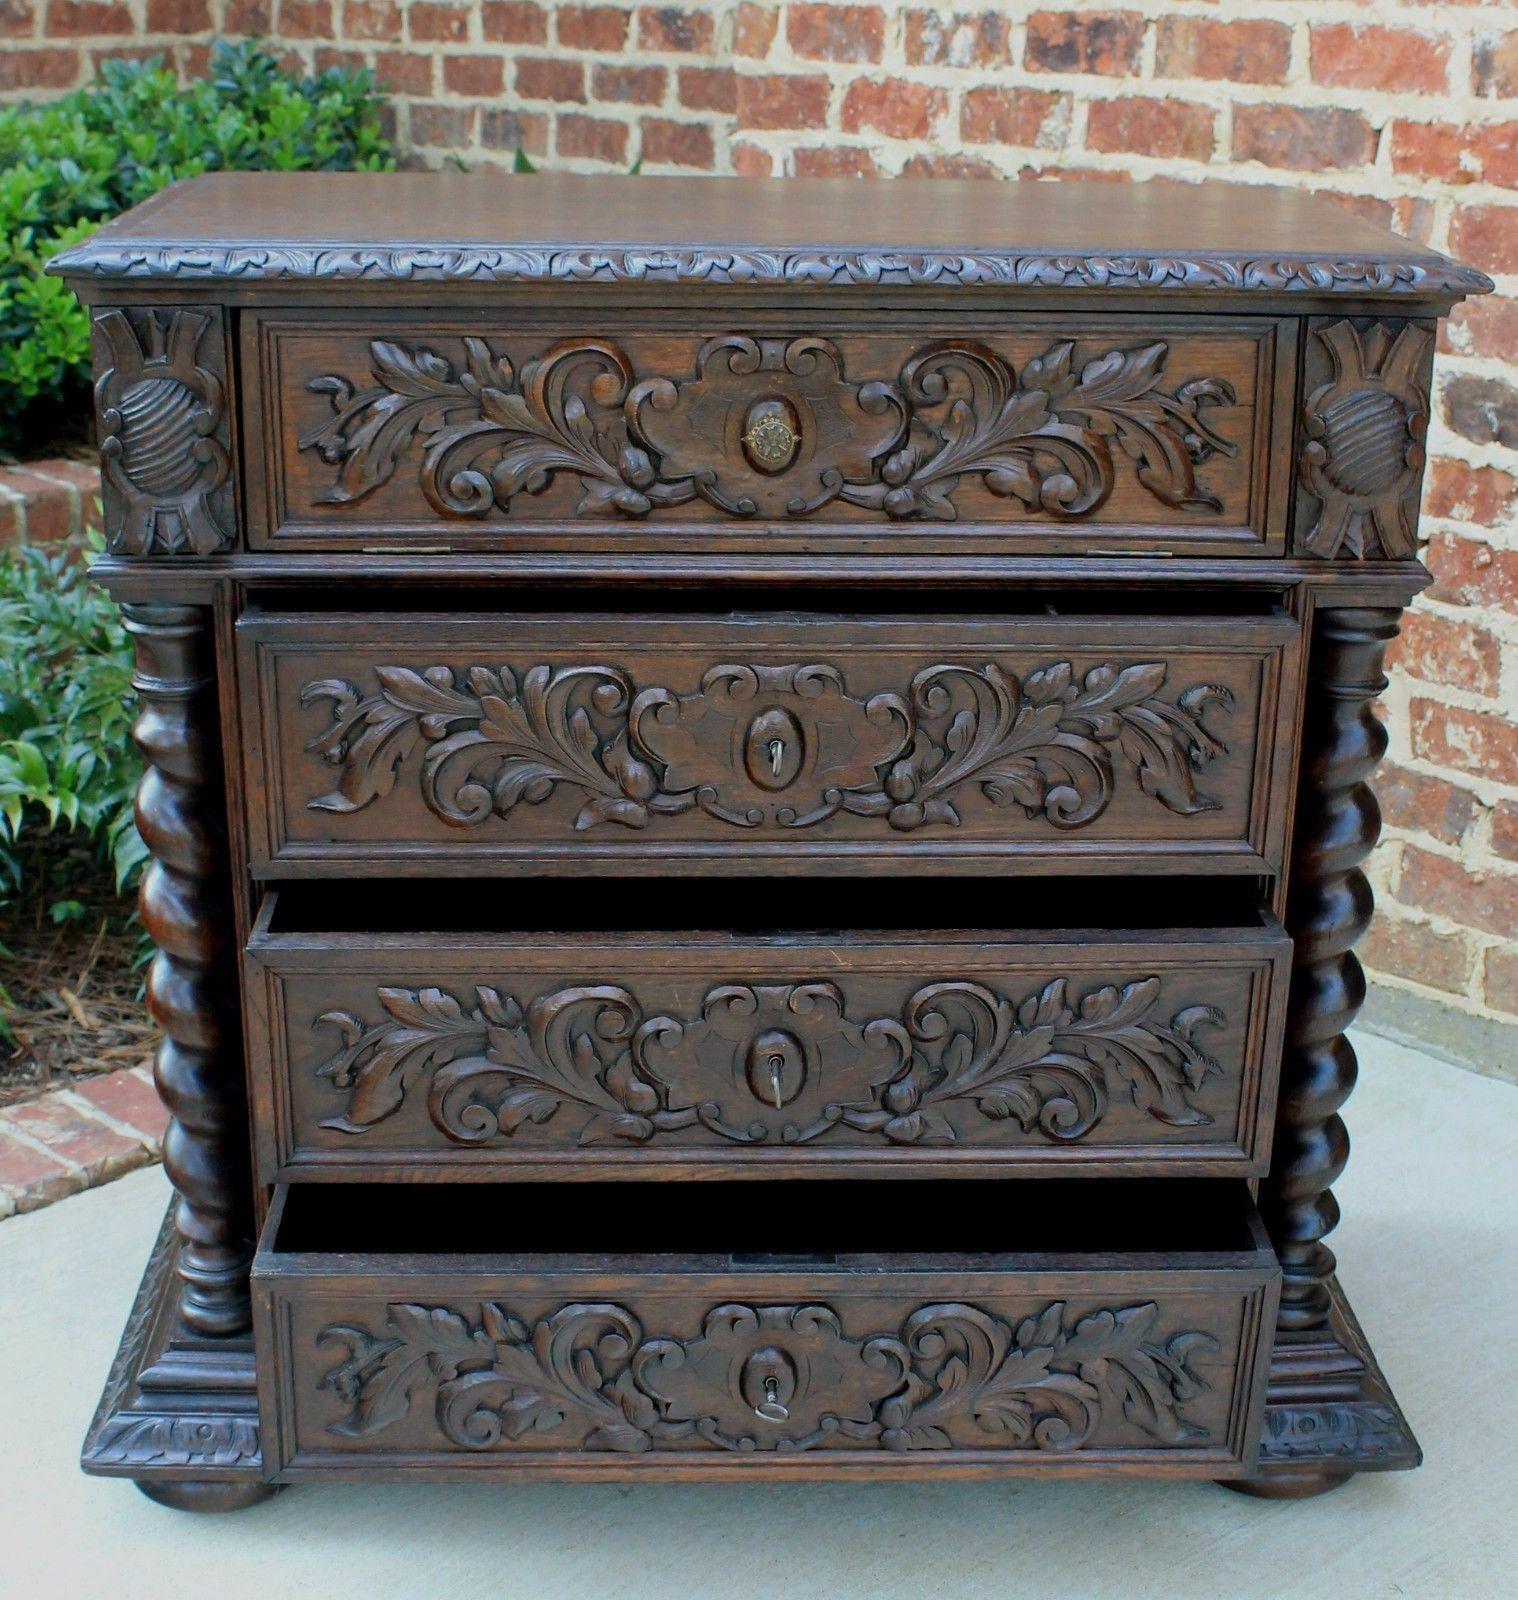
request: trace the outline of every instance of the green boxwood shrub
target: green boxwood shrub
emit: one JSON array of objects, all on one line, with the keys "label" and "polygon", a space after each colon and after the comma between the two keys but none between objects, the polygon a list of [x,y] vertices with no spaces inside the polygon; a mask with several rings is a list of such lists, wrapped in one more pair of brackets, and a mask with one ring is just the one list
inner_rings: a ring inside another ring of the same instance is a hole
[{"label": "green boxwood shrub", "polygon": [[0,108],[0,455],[49,446],[88,415],[88,321],[66,285],[41,271],[49,257],[173,181],[215,170],[375,170],[393,167],[391,148],[381,129],[380,108],[369,73],[334,70],[307,79],[289,75],[256,43],[218,45],[209,78],[183,88],[161,62],[106,62],[94,83],[50,103]]},{"label": "green boxwood shrub", "polygon": [[20,546],[0,551],[0,902],[44,896],[55,906],[70,884],[51,882],[47,834],[66,829],[104,865],[112,865],[118,889],[133,887],[146,857],[133,820],[133,797],[142,762],[130,736],[136,701],[131,687],[132,649],[112,600],[88,578],[88,563],[101,545],[97,534],[88,548]]}]

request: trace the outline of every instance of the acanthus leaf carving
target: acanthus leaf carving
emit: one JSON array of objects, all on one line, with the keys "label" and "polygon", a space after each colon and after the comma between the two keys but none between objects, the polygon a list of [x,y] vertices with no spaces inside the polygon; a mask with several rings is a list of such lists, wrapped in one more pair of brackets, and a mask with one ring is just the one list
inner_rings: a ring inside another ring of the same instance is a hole
[{"label": "acanthus leaf carving", "polygon": [[102,278],[241,281],[540,282],[775,284],[816,286],[980,286],[1095,289],[1135,288],[1169,294],[1203,289],[1276,293],[1418,296],[1490,293],[1494,282],[1478,270],[1432,254],[1418,260],[1316,253],[1265,256],[1228,251],[1111,254],[1018,249],[898,250],[830,245],[771,249],[760,247],[607,244],[595,247],[445,245],[151,244],[100,234],[53,258],[49,271]]},{"label": "acanthus leaf carving", "polygon": [[[519,804],[543,804],[562,786],[584,795],[575,830],[611,823],[633,828],[696,809],[733,827],[801,829],[842,814],[883,820],[896,832],[960,824],[955,795],[972,785],[989,801],[1066,830],[1084,826],[1105,812],[1114,792],[1114,750],[1132,766],[1141,791],[1182,816],[1216,809],[1219,802],[1197,789],[1194,773],[1228,749],[1202,720],[1208,704],[1232,705],[1227,688],[1199,683],[1165,699],[1166,662],[1101,663],[1080,673],[1066,660],[1017,677],[996,663],[934,665],[916,674],[906,695],[882,691],[863,701],[849,694],[840,668],[820,662],[777,667],[722,662],[704,672],[696,693],[681,695],[658,685],[637,690],[626,673],[608,665],[532,666],[519,677],[509,668],[471,667],[461,678],[449,667],[377,666],[377,690],[367,693],[343,679],[314,680],[302,688],[301,705],[330,701],[332,721],[305,746],[340,770],[336,788],[308,802],[311,809],[351,813],[387,795],[419,747],[421,798],[443,822],[466,827],[509,816]],[[742,721],[752,735],[736,760],[731,735]],[[774,766],[766,773],[753,745],[764,745]]]},{"label": "acanthus leaf carving", "polygon": [[1171,395],[1158,387],[1168,347],[1159,342],[1132,351],[1112,350],[1073,371],[1074,342],[1062,342],[1025,365],[1020,379],[1011,364],[988,346],[970,341],[942,341],[916,353],[903,370],[901,383],[918,416],[939,407],[943,417],[929,429],[925,443],[915,438],[885,463],[881,482],[862,490],[844,488],[844,499],[884,510],[889,516],[954,520],[957,514],[951,495],[963,475],[979,475],[993,494],[1018,498],[1030,511],[1075,518],[1099,507],[1115,484],[1111,440],[1135,461],[1139,481],[1162,502],[1178,509],[1221,510],[1221,501],[1198,490],[1194,470],[1217,453],[1236,455],[1236,448],[1205,424],[1203,408],[1235,403],[1233,388],[1221,379],[1194,379]]},{"label": "acanthus leaf carving", "polygon": [[460,366],[426,345],[374,339],[370,346],[372,386],[361,388],[341,372],[316,376],[307,387],[329,398],[333,414],[298,441],[339,472],[321,503],[354,502],[389,480],[417,437],[423,445],[418,484],[440,515],[483,517],[569,473],[582,487],[576,514],[641,516],[698,499],[735,518],[808,516],[836,500],[898,518],[956,519],[954,491],[965,476],[979,477],[991,493],[1018,499],[1030,513],[1075,519],[1106,501],[1115,483],[1114,446],[1133,461],[1139,484],[1175,510],[1221,511],[1221,502],[1197,486],[1196,468],[1238,448],[1207,424],[1207,409],[1235,404],[1234,390],[1221,378],[1198,377],[1164,390],[1165,342],[1106,351],[1075,368],[1075,342],[1059,342],[1021,369],[980,341],[943,340],[909,357],[897,379],[848,380],[838,347],[817,335],[760,338],[733,332],[704,342],[689,377],[637,376],[629,356],[609,339],[564,339],[516,370],[479,337],[465,337]]},{"label": "acanthus leaf carving", "polygon": [[898,1014],[854,1019],[841,987],[824,979],[788,984],[725,983],[708,991],[694,1017],[649,1016],[630,990],[611,984],[548,991],[523,1004],[492,987],[478,986],[472,1008],[443,989],[378,988],[386,1019],[372,1027],[351,1012],[327,1011],[316,1022],[339,1029],[343,1045],[315,1069],[347,1097],[343,1110],[321,1126],[357,1135],[395,1115],[415,1087],[425,1084],[428,1118],[453,1144],[478,1146],[561,1115],[578,1120],[577,1143],[640,1143],[698,1126],[732,1143],[800,1145],[845,1129],[905,1145],[955,1142],[954,1110],[970,1105],[981,1116],[1060,1143],[1082,1139],[1107,1116],[1113,1094],[1126,1093],[1138,1110],[1171,1127],[1197,1126],[1211,1120],[1192,1098],[1221,1067],[1199,1041],[1204,1030],[1225,1020],[1213,1006],[1183,1006],[1165,1021],[1160,978],[1150,976],[1072,996],[1068,979],[1056,978],[1019,1002],[969,980],[931,983],[907,996]]},{"label": "acanthus leaf carving", "polygon": [[1171,1126],[1195,1126],[1212,1120],[1189,1099],[1220,1066],[1198,1042],[1200,1030],[1224,1021],[1215,1007],[1182,1007],[1167,1024],[1157,1013],[1161,980],[1149,977],[1120,985],[1104,985],[1072,1001],[1067,978],[1056,978],[1018,1004],[977,983],[951,982],[931,984],[910,997],[903,1021],[916,1046],[911,1073],[890,1087],[882,1098],[892,1115],[881,1131],[896,1143],[954,1136],[943,1109],[954,1101],[970,1101],[987,1119],[1015,1121],[1026,1133],[1035,1130],[1056,1141],[1075,1141],[1087,1135],[1108,1113],[1111,1094],[1126,1089],[1136,1108]]},{"label": "acanthus leaf carving", "polygon": [[1191,1362],[1218,1347],[1212,1335],[1194,1329],[1158,1336],[1159,1307],[1152,1302],[1098,1308],[1072,1318],[1065,1301],[1052,1301],[1014,1323],[972,1304],[921,1305],[897,1329],[854,1339],[827,1304],[716,1305],[695,1336],[647,1338],[631,1312],[614,1304],[567,1304],[529,1326],[495,1301],[482,1303],[476,1320],[451,1305],[389,1304],[382,1332],[353,1322],[320,1329],[315,1342],[346,1353],[319,1381],[346,1409],[328,1431],[352,1439],[381,1433],[430,1400],[433,1424],[445,1442],[461,1450],[486,1451],[535,1442],[541,1447],[632,1452],[704,1446],[747,1454],[859,1445],[898,1451],[993,1447],[1058,1453],[1081,1449],[1103,1426],[1178,1448],[1206,1441],[1208,1431],[1184,1417],[1185,1406],[1208,1387]]}]

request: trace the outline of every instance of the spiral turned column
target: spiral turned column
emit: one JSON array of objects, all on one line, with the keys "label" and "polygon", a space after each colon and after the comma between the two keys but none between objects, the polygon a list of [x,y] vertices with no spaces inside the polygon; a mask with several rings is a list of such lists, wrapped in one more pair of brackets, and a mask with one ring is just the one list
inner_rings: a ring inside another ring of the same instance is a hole
[{"label": "spiral turned column", "polygon": [[163,1144],[165,1166],[175,1189],[182,1319],[195,1332],[216,1337],[244,1332],[250,1325],[248,1271],[252,1253],[251,1194],[246,1145],[246,1115],[235,983],[227,937],[231,924],[209,612],[195,606],[134,604],[122,607],[125,624],[136,645],[134,681],[142,705],[133,733],[148,766],[137,793],[136,822],[152,858],[141,885],[142,922],[158,948],[147,979],[148,1007],[163,1033],[154,1068],[158,1089],[172,1117]]},{"label": "spiral turned column", "polygon": [[1387,683],[1381,671],[1385,650],[1398,631],[1399,609],[1337,608],[1320,610],[1315,621],[1304,736],[1304,760],[1287,916],[1295,953],[1271,1171],[1261,1190],[1261,1210],[1283,1266],[1284,1280],[1278,1327],[1289,1332],[1313,1331],[1327,1325],[1334,1256],[1323,1241],[1340,1217],[1331,1187],[1343,1171],[1349,1150],[1348,1132],[1338,1113],[1357,1081],[1357,1058],[1345,1034],[1365,999],[1365,975],[1351,949],[1368,926],[1374,905],[1370,886],[1360,867],[1380,833],[1380,810],[1366,782],[1385,750],[1388,737],[1372,706]]}]

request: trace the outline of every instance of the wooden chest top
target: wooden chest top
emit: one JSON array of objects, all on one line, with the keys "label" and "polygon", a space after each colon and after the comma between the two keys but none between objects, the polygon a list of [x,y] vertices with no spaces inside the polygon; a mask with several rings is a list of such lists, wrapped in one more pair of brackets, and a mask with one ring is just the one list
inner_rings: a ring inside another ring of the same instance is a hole
[{"label": "wooden chest top", "polygon": [[1093,188],[1028,182],[779,180],[432,174],[226,174],[177,184],[56,259],[52,270],[77,278],[253,281],[354,279],[459,282],[658,282],[1015,288],[1422,297],[1443,300],[1492,287],[1484,275],[1298,191],[1163,183]]}]

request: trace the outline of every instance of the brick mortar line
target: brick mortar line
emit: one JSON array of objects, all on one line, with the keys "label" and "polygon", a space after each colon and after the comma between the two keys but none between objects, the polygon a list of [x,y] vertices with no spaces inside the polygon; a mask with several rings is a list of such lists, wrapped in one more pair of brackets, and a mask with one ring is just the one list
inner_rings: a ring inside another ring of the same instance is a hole
[{"label": "brick mortar line", "polygon": [[69,1086],[53,1092],[88,1118],[140,1144],[143,1148],[156,1153],[161,1143],[133,1125],[115,1117],[80,1094],[76,1088]]},{"label": "brick mortar line", "polygon": [[12,1121],[7,1113],[27,1105],[46,1105],[51,1103],[55,1097],[61,1097],[67,1091],[55,1090],[33,1100],[6,1107],[0,1114],[0,1135],[36,1153],[44,1155],[66,1169],[70,1175],[78,1177],[87,1176],[87,1169]]},{"label": "brick mortar line", "polygon": [[63,1086],[31,1100],[0,1108],[0,1132],[37,1152],[47,1155],[74,1174],[88,1176],[88,1169],[14,1121],[10,1114],[25,1106],[62,1104],[74,1110],[90,1122],[131,1140],[151,1155],[156,1156],[160,1143],[139,1129],[112,1116],[82,1096],[71,1086]]},{"label": "brick mortar line", "polygon": [[[75,1193],[100,1187],[124,1175],[162,1161],[161,1140],[95,1105],[74,1087],[60,1087],[34,1099],[0,1109],[0,1162],[8,1149],[43,1160],[45,1169],[22,1180],[0,1181],[0,1218],[33,1212]],[[92,1129],[107,1133],[128,1146],[102,1155],[90,1166],[65,1153],[64,1145]],[[57,1107],[74,1119],[58,1130],[58,1145],[13,1120],[13,1114],[30,1107],[44,1108],[44,1127],[47,1111]],[[135,1068],[123,1068],[104,1076],[108,1079],[122,1073],[143,1087],[152,1088],[151,1078]]]}]

